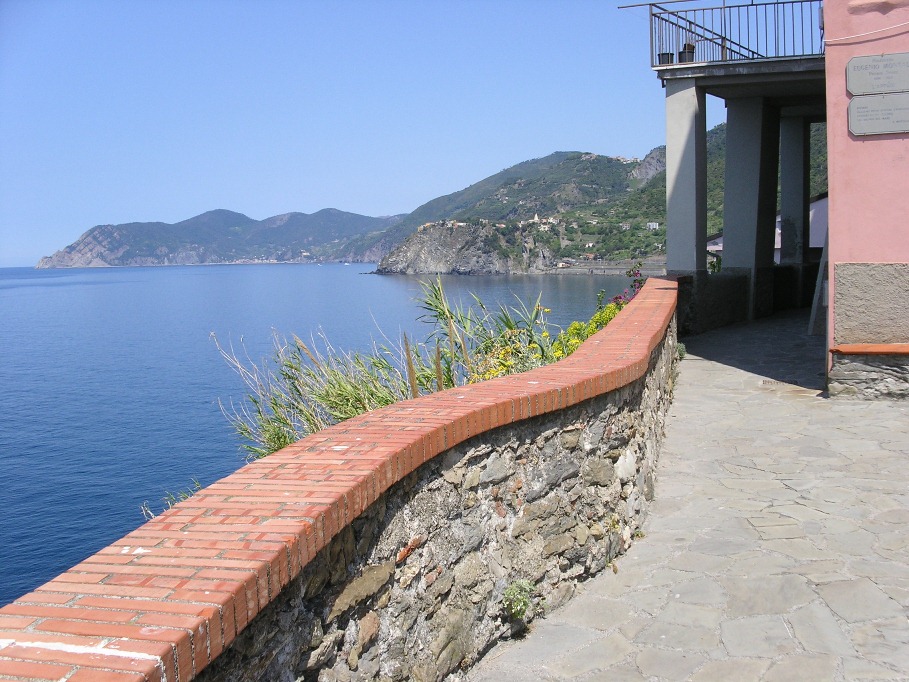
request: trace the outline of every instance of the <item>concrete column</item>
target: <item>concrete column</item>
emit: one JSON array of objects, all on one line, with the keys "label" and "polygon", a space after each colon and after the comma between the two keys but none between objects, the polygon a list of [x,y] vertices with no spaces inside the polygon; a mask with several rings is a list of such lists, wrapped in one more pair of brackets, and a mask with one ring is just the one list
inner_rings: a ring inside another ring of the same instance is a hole
[{"label": "concrete column", "polygon": [[773,259],[775,232],[780,120],[778,111],[768,106],[761,97],[727,100],[727,151],[724,202],[724,229],[723,270],[746,273],[750,279],[750,302],[749,319],[772,313],[773,307]]},{"label": "concrete column", "polygon": [[809,124],[803,117],[782,117],[780,124],[780,180],[781,202],[781,264],[800,264],[806,263],[809,241]]},{"label": "concrete column", "polygon": [[666,101],[667,149],[666,153],[667,175],[667,271],[674,274],[687,274],[706,271],[706,123],[704,91],[696,86],[694,79],[671,79],[666,81]]}]

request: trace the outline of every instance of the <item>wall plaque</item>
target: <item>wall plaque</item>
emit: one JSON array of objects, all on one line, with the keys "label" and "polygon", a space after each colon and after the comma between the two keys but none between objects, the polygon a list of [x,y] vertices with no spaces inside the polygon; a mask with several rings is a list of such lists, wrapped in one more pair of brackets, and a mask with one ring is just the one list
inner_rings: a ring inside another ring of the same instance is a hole
[{"label": "wall plaque", "polygon": [[868,95],[853,97],[848,106],[848,126],[851,133],[855,135],[872,135],[894,133],[909,133],[909,92],[901,92],[877,95]]},{"label": "wall plaque", "polygon": [[909,91],[909,53],[888,54],[853,57],[847,64],[846,83],[848,92],[853,95],[876,94]]}]

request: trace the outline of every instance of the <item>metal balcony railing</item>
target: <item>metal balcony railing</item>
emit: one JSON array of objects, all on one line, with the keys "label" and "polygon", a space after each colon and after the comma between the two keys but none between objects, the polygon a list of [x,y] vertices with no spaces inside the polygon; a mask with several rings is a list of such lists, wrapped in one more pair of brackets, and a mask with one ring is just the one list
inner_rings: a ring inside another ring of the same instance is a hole
[{"label": "metal balcony railing", "polygon": [[680,9],[664,7],[674,3],[670,0],[661,4],[650,4],[652,66],[657,67],[689,63],[734,62],[822,55],[824,53],[822,0],[781,0],[777,2],[751,2],[747,4],[729,4],[724,1],[721,7],[691,7]]}]

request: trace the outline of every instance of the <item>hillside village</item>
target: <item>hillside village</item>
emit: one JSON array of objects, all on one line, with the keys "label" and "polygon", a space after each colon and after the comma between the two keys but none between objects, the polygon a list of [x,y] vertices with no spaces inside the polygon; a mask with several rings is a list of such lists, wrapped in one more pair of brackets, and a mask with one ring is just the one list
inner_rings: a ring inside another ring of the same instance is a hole
[{"label": "hillside village", "polygon": [[[450,219],[425,223],[417,227],[415,240],[443,231],[468,230],[472,228],[482,228],[484,232],[483,247],[496,252],[503,258],[527,262],[539,259],[551,268],[567,268],[582,262],[600,262],[659,255],[665,246],[665,226],[659,222],[643,219],[632,221],[615,219],[615,208],[604,211],[594,210],[588,213],[574,211],[542,217],[538,214],[527,220],[497,221],[481,218],[468,221]],[[614,249],[613,239],[621,239],[632,247]]]}]

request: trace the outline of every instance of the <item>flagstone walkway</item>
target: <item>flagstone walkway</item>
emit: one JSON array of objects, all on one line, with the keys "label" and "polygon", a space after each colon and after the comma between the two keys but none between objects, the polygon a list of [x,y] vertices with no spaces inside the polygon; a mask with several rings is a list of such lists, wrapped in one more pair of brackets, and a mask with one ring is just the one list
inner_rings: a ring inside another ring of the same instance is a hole
[{"label": "flagstone walkway", "polygon": [[689,353],[683,361],[658,467],[656,495],[641,537],[617,563],[618,573],[606,572],[581,586],[571,603],[535,622],[525,639],[496,646],[465,676],[472,682],[502,682],[536,680],[770,680],[909,680],[909,404],[828,399],[823,394],[824,339],[806,336],[807,316],[791,314],[684,339]]}]

